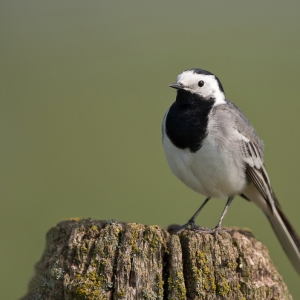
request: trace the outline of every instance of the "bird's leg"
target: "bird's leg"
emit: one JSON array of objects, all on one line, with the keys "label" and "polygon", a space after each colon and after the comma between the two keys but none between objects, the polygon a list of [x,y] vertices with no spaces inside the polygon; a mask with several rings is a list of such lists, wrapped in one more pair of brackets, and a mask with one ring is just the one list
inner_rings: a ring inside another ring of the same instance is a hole
[{"label": "bird's leg", "polygon": [[190,225],[191,225],[191,227],[195,226],[195,220],[198,215],[200,212],[208,202],[211,198],[212,197],[207,197],[209,198],[206,198],[204,202],[202,204],[194,214],[191,219],[186,223]]},{"label": "bird's leg", "polygon": [[[198,228],[197,227],[195,223],[195,220],[198,215],[203,208],[208,202],[211,198],[212,197],[208,197],[202,204],[198,209],[187,223],[179,227],[179,228],[176,233],[178,234],[182,232],[185,229],[189,227],[194,230],[194,229]],[[203,227],[198,227],[201,228],[203,229]]]},{"label": "bird's leg", "polygon": [[[216,234],[220,231],[221,231],[221,227],[223,220],[234,197],[229,197],[220,219],[218,223],[213,229],[203,230],[196,230],[197,232],[212,233],[216,236]],[[222,230],[222,231],[226,231],[227,230]]]}]

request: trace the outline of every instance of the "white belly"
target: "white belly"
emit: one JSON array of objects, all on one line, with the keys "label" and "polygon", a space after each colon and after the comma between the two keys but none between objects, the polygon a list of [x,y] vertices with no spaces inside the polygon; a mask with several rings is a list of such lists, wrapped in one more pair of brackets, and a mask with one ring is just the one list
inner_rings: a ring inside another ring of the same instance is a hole
[{"label": "white belly", "polygon": [[189,187],[197,192],[206,196],[215,197],[225,197],[234,196],[241,193],[245,188],[247,184],[245,174],[241,169],[241,164],[229,153],[217,146],[215,141],[210,141],[206,139],[203,143],[201,149],[195,153],[193,153],[188,149],[179,149],[174,146],[166,134],[163,135],[163,143],[164,149],[168,163],[173,173],[184,183]]}]

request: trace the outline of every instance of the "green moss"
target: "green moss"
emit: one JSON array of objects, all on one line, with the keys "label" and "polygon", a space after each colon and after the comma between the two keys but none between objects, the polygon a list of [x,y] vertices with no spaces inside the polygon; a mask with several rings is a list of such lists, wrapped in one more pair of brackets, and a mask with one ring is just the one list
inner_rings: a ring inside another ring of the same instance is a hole
[{"label": "green moss", "polygon": [[85,253],[89,252],[88,251],[88,247],[85,245],[87,244],[83,244],[81,248],[81,250]]},{"label": "green moss", "polygon": [[156,283],[154,289],[150,290],[146,287],[143,288],[141,294],[143,298],[141,299],[150,300],[163,300],[164,291],[163,288],[164,283],[160,274],[157,274],[156,277]]},{"label": "green moss", "polygon": [[122,299],[125,298],[126,294],[126,292],[122,289],[114,295],[114,300]]},{"label": "green moss", "polygon": [[[150,248],[154,250],[156,250],[162,246],[165,242],[161,235],[160,235],[158,231],[159,231],[159,227],[155,225],[156,226],[148,226],[150,227],[146,228],[145,233],[146,233],[145,237],[146,241],[151,235],[151,239],[148,240]],[[147,234],[149,231],[149,235]]]},{"label": "green moss", "polygon": [[229,293],[230,289],[230,286],[225,278],[224,277],[221,281],[217,282],[217,291],[221,296],[225,296]]},{"label": "green moss", "polygon": [[241,276],[246,278],[250,276],[251,272],[251,266],[248,266],[247,261],[241,256],[239,256],[238,260],[237,267],[241,273]]},{"label": "green moss", "polygon": [[227,267],[233,270],[237,270],[236,269],[238,266],[238,264],[234,261],[228,261],[227,263]]},{"label": "green moss", "polygon": [[109,284],[104,276],[105,275],[100,275],[93,271],[94,272],[88,273],[83,276],[81,274],[77,274],[75,279],[71,285],[75,288],[68,292],[76,299],[81,300],[107,300],[106,291],[111,288],[110,282]]},{"label": "green moss", "polygon": [[173,299],[183,300],[186,299],[186,288],[185,288],[183,272],[182,271],[178,272],[177,273],[175,276],[168,278],[168,287],[169,295],[171,292],[173,296],[172,300]]},{"label": "green moss", "polygon": [[156,299],[163,299],[164,291],[163,287],[164,283],[164,282],[161,275],[159,274],[157,274],[156,277],[156,284],[157,294],[158,298]]},{"label": "green moss", "polygon": [[214,277],[210,276],[212,277],[209,277],[209,279],[212,290],[216,291],[216,286]]},{"label": "green moss", "polygon": [[196,252],[196,258],[197,262],[199,262],[203,265],[207,263],[207,259],[205,253],[199,250]]},{"label": "green moss", "polygon": [[50,270],[51,277],[57,280],[63,279],[64,275],[64,272],[62,268],[56,267],[55,268],[55,264],[54,267],[51,269]]},{"label": "green moss", "polygon": [[142,297],[142,299],[148,300],[152,300],[161,299],[162,300],[162,298],[157,298],[157,294],[151,290],[145,289],[143,289],[141,294],[142,294],[143,299]]},{"label": "green moss", "polygon": [[133,254],[137,254],[138,252],[138,247],[136,243],[139,237],[139,225],[134,223],[135,224],[131,224],[131,237],[130,242],[129,242],[132,247],[132,252]]},{"label": "green moss", "polygon": [[[203,277],[203,274],[202,269],[200,269],[195,266],[192,267],[193,277],[195,282],[195,286],[196,292],[198,295],[203,295],[204,290],[205,280]],[[204,282],[204,286],[203,284]]]},{"label": "green moss", "polygon": [[198,295],[204,295],[206,290],[207,291],[212,291],[210,290],[216,291],[216,286],[215,282],[214,275],[211,270],[210,265],[208,262],[205,252],[199,250],[195,252],[195,256],[196,262],[194,267],[192,268],[196,291]]},{"label": "green moss", "polygon": [[90,237],[95,237],[99,234],[99,230],[97,226],[96,225],[92,225],[88,230],[88,233]]}]

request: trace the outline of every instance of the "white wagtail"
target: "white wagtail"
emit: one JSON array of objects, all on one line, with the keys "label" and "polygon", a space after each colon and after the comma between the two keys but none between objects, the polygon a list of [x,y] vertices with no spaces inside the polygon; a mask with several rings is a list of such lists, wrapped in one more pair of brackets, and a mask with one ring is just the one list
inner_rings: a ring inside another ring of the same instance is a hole
[{"label": "white wagtail", "polygon": [[[224,90],[220,81],[213,73],[200,69],[189,69],[178,75],[176,83],[169,85],[177,90],[176,100],[167,111],[163,120],[163,145],[168,163],[172,171],[182,182],[195,191],[207,197],[201,206],[187,223],[179,228],[178,232],[189,227],[197,231],[203,231],[216,234],[220,230],[223,219],[231,202],[236,195],[240,195],[250,201],[254,202],[262,210],[269,220],[279,240],[296,270],[300,273],[300,239],[285,215],[282,211],[278,201],[272,189],[263,160],[263,144],[251,124],[239,109],[225,97]],[[211,197],[224,197],[228,199],[222,215],[216,227],[209,230],[195,225],[195,218]]]}]

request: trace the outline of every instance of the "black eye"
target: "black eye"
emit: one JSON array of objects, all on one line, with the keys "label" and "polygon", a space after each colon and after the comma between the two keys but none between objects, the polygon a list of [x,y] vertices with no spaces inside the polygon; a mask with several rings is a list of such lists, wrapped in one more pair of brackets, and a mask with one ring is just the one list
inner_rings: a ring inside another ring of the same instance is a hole
[{"label": "black eye", "polygon": [[204,81],[202,80],[201,79],[198,83],[199,88],[200,87],[203,87],[204,85]]}]

